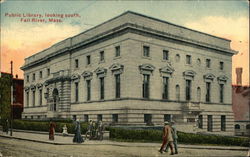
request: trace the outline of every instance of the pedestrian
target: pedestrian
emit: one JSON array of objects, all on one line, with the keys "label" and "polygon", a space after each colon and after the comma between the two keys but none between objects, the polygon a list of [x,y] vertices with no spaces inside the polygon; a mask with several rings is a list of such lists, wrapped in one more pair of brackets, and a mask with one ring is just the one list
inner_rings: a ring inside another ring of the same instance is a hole
[{"label": "pedestrian", "polygon": [[7,118],[6,120],[6,134],[8,134],[9,130],[9,122]]},{"label": "pedestrian", "polygon": [[103,135],[104,127],[102,123],[102,121],[99,121],[98,127],[97,131],[98,129],[98,138],[99,140],[103,140]]},{"label": "pedestrian", "polygon": [[[175,151],[175,154],[178,154],[178,148],[177,141],[178,137],[177,132],[175,125],[175,122],[173,121],[172,120],[171,125],[172,131],[173,143]],[[168,144],[165,150],[165,152],[168,152],[168,150],[170,146],[169,144]]]},{"label": "pedestrian", "polygon": [[64,124],[63,129],[63,133],[62,131],[63,136],[68,136],[68,133],[66,124]]},{"label": "pedestrian", "polygon": [[52,123],[52,120],[50,120],[49,127],[49,140],[54,140],[55,133],[55,129],[56,125],[53,121]]},{"label": "pedestrian", "polygon": [[75,125],[76,123],[75,130],[75,134],[73,140],[74,143],[80,143],[84,142],[84,141],[81,135],[81,128],[80,124],[79,119],[77,119]]},{"label": "pedestrian", "polygon": [[91,120],[89,120],[88,129],[85,135],[85,138],[86,140],[89,135],[89,139],[90,141],[93,137],[93,131],[94,127],[93,129],[94,125],[93,127],[93,121]]},{"label": "pedestrian", "polygon": [[161,153],[163,153],[163,150],[168,143],[170,146],[171,151],[171,155],[174,155],[173,150],[173,141],[172,132],[172,128],[170,126],[168,121],[165,121],[164,124],[163,130],[163,134],[162,141],[163,139],[161,147],[159,151]]}]

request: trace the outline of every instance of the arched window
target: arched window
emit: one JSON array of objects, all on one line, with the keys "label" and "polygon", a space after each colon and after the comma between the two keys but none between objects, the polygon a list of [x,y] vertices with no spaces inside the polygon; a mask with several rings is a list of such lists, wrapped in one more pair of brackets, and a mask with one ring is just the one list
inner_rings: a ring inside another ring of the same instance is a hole
[{"label": "arched window", "polygon": [[247,124],[246,127],[246,129],[250,129],[250,124]]},{"label": "arched window", "polygon": [[176,100],[178,100],[179,102],[180,98],[180,89],[179,85],[176,85]]},{"label": "arched window", "polygon": [[236,124],[235,127],[235,129],[240,129],[240,125],[238,124]]}]

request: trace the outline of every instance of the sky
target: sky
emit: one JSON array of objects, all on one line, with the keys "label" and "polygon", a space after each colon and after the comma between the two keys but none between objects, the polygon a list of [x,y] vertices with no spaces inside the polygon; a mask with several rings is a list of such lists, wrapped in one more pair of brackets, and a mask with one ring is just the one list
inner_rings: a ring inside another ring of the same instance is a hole
[{"label": "sky", "polygon": [[[10,72],[10,61],[14,61],[14,75],[18,74],[19,78],[23,78],[23,72],[19,69],[24,63],[24,59],[31,55],[43,50],[62,40],[80,33],[112,18],[119,15],[128,10],[136,12],[189,28],[231,40],[231,48],[239,53],[232,57],[233,64],[232,69],[232,84],[235,84],[235,67],[243,67],[243,85],[249,85],[249,3],[247,0],[227,1],[203,1],[199,0],[195,1],[123,1],[49,1],[22,1],[0,0],[1,18],[0,32],[1,38],[0,71],[6,72]],[[58,18],[62,22],[48,22],[48,18],[45,17],[45,14],[78,14],[77,16],[65,18]],[[44,17],[36,19],[45,19],[46,22],[24,22],[27,18],[28,14],[40,14]]]}]

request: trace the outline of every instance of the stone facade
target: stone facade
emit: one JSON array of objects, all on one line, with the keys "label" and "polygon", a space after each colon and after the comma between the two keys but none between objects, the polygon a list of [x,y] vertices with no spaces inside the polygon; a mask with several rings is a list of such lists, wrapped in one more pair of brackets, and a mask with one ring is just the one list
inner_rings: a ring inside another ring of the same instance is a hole
[{"label": "stone facade", "polygon": [[[83,120],[98,120],[118,125],[161,125],[166,120],[175,120],[181,127],[183,124],[200,126],[199,131],[210,131],[215,133],[232,134],[234,126],[234,119],[232,111],[231,86],[231,77],[232,55],[237,53],[230,49],[230,40],[213,36],[132,12],[127,12],[89,30],[60,42],[45,50],[25,59],[25,64],[22,68],[25,76],[25,105],[23,118],[49,118],[54,117],[67,118],[76,117]],[[35,73],[36,79],[32,78]],[[33,97],[36,98],[33,104]]]}]

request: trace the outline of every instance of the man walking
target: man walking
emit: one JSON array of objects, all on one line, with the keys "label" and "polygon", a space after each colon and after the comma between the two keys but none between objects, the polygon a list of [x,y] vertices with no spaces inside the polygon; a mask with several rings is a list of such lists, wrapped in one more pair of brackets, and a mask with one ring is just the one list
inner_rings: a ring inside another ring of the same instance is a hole
[{"label": "man walking", "polygon": [[173,140],[172,133],[172,129],[169,124],[170,123],[166,121],[165,123],[164,121],[165,126],[163,128],[163,140],[162,145],[159,151],[161,153],[163,153],[163,150],[166,144],[167,145],[169,144],[171,151],[171,155],[174,155],[173,150]]},{"label": "man walking", "polygon": [[[173,141],[175,152],[175,154],[178,154],[178,150],[177,141],[178,137],[176,128],[174,124],[175,124],[173,120],[171,123],[172,133]],[[165,152],[169,152],[168,151],[170,145],[168,144],[165,150]]]}]

